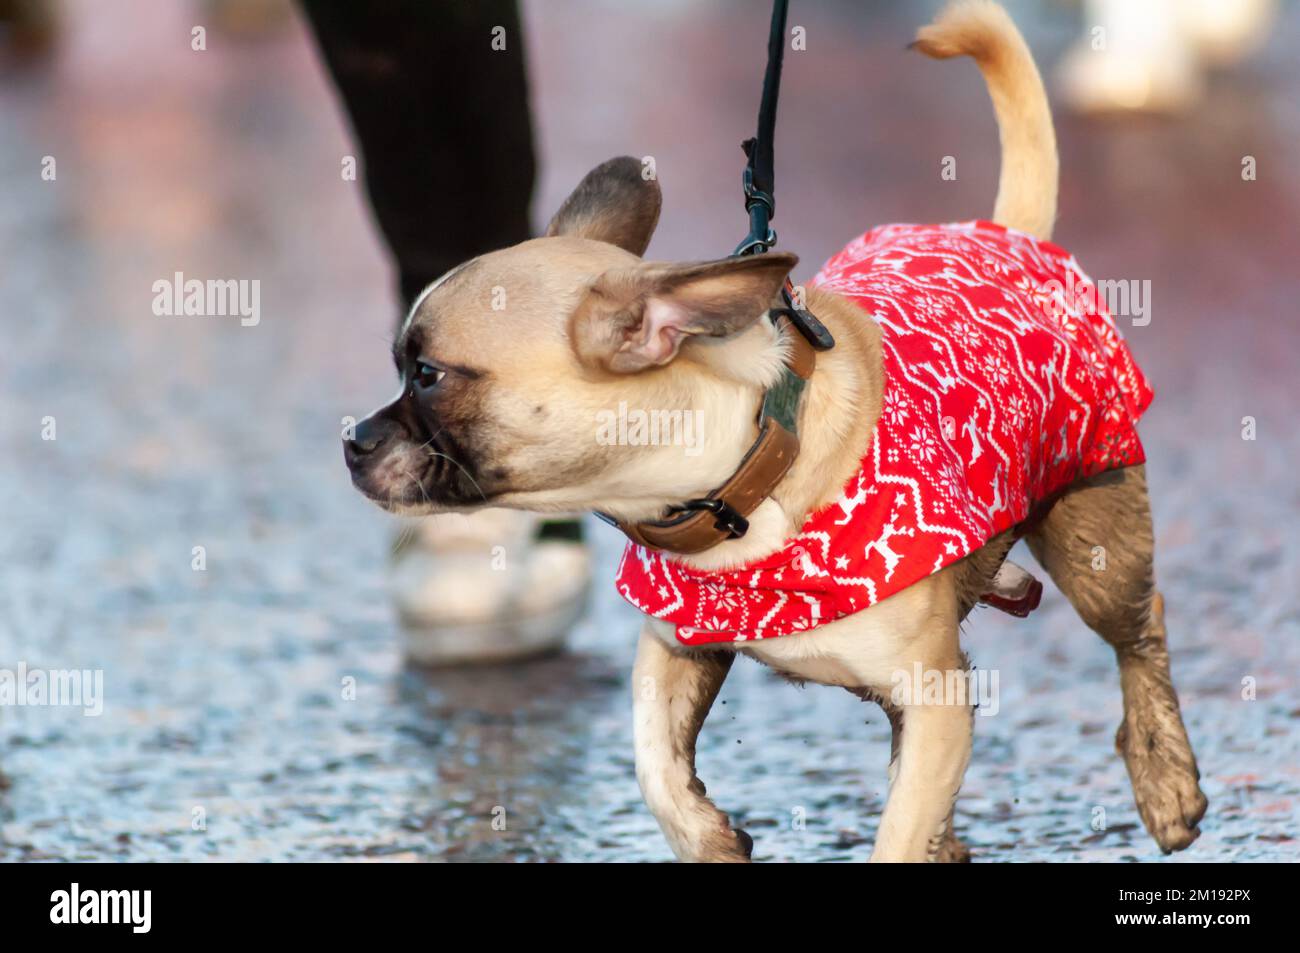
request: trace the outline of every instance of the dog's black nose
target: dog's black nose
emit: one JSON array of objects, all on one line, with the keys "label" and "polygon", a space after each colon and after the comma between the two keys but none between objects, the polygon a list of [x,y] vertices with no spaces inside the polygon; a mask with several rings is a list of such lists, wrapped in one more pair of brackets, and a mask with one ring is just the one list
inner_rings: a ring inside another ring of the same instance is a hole
[{"label": "dog's black nose", "polygon": [[370,455],[390,440],[409,436],[406,430],[399,422],[386,418],[368,417],[357,424],[352,439],[344,439],[345,456],[350,464],[356,458]]}]

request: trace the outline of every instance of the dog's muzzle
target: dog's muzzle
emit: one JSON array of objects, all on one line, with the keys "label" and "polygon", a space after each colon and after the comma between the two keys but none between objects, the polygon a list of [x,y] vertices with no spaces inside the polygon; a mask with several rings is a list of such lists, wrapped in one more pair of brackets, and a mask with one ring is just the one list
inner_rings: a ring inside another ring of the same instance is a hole
[{"label": "dog's muzzle", "polygon": [[356,424],[350,436],[343,439],[343,453],[354,487],[370,499],[387,509],[416,507],[431,512],[450,507],[476,505],[486,501],[466,450],[454,440],[444,425],[421,417],[404,394]]},{"label": "dog's muzzle", "polygon": [[345,461],[355,477],[358,468],[366,465],[369,458],[382,451],[393,440],[411,440],[411,434],[403,424],[396,420],[382,417],[370,416],[356,424],[352,438],[343,440]]},{"label": "dog's muzzle", "polygon": [[399,401],[378,410],[356,424],[351,435],[343,439],[343,453],[355,488],[368,498],[386,508],[394,506],[411,506],[429,498],[425,484],[431,478],[428,456],[420,452],[420,445],[416,438],[417,431],[403,417]]}]

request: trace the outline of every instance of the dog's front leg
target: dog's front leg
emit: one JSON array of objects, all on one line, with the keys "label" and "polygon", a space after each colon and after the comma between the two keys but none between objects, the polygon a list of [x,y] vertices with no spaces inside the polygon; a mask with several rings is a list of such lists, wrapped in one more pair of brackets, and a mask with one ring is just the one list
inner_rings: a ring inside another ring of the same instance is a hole
[{"label": "dog's front leg", "polygon": [[898,741],[897,757],[891,766],[893,776],[871,859],[872,862],[921,862],[939,859],[963,859],[961,846],[949,833],[952,811],[970,755],[972,732],[972,709],[966,704],[917,704],[903,706],[892,716]]},{"label": "dog's front leg", "polygon": [[[941,839],[937,850],[932,851],[929,861],[941,863],[969,863],[971,859],[970,849],[958,838],[953,825],[955,809],[955,802],[943,823]],[[890,722],[892,731],[891,754],[888,776],[891,786],[897,777],[902,737],[902,712],[891,705],[885,703],[883,707]]]},{"label": "dog's front leg", "polygon": [[[891,785],[871,858],[872,862],[920,862],[939,859],[960,859],[960,844],[949,844],[952,810],[970,757],[973,729],[973,710],[966,677],[968,666],[960,650],[956,621],[936,627],[911,646],[910,656],[921,661],[925,679],[937,677],[944,689],[934,697],[916,697],[918,685],[889,712],[894,738],[890,770]],[[900,672],[911,670],[911,664],[900,667]]]},{"label": "dog's front leg", "polygon": [[698,733],[735,657],[730,651],[687,652],[672,649],[651,632],[647,624],[641,634],[633,676],[635,760],[637,777],[645,800],[679,860],[695,862],[747,862],[752,845],[747,835],[732,830],[728,819],[705,795],[705,787],[695,775],[695,749]]}]

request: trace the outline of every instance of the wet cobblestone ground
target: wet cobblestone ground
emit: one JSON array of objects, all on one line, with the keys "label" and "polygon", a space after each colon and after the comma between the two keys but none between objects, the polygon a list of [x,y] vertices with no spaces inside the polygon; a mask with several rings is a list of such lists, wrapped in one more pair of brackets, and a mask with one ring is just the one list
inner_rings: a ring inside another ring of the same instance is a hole
[{"label": "wet cobblestone ground", "polygon": [[[340,157],[353,150],[300,28],[260,42],[211,35],[207,54],[191,53],[186,5],[69,3],[73,27],[54,65],[6,75],[0,89],[0,404],[1,408],[0,665],[104,670],[103,715],[64,709],[0,709],[0,860],[664,860],[669,852],[639,797],[632,771],[628,680],[637,619],[607,584],[619,541],[598,527],[601,569],[591,609],[565,655],[525,666],[430,674],[404,669],[381,575],[393,526],[350,490],[337,445],[338,419],[374,405],[390,391],[388,274],[356,184],[339,181]],[[1290,8],[1272,44],[1242,73],[1217,78],[1206,106],[1192,119],[1106,123],[1060,118],[1064,181],[1059,238],[1095,276],[1151,279],[1152,323],[1125,330],[1158,395],[1144,423],[1176,680],[1211,804],[1199,843],[1173,860],[1296,860],[1300,806],[1298,436],[1297,183],[1290,171],[1299,125],[1296,9]],[[739,6],[626,8],[593,2],[528,8],[544,169],[537,214],[544,217],[588,166],[614,153],[655,154],[668,203],[654,256],[698,258],[731,247],[744,224],[736,199],[739,149],[755,107],[765,24]],[[995,131],[972,69],[921,62],[898,51],[926,11],[907,5],[868,15],[845,3],[812,10],[809,53],[790,58],[781,125],[782,244],[803,254],[802,274],[869,223],[987,215],[996,176]],[[1121,709],[1111,654],[1050,588],[1040,612],[1021,622],[983,610],[968,623],[967,644],[977,666],[1000,671],[1000,713],[978,721],[957,823],[979,860],[1156,860],[1111,742]],[[701,774],[722,806],[754,835],[760,860],[865,860],[883,799],[889,732],[881,713],[836,690],[795,688],[739,662],[701,738]],[[261,279],[263,319],[155,317],[150,285],[175,273]],[[1033,46],[1049,61],[1070,36],[1066,20],[1029,18]],[[1258,156],[1260,182],[1240,181],[1241,155]],[[961,162],[958,182],[939,183],[941,156]],[[57,157],[57,180],[39,179],[42,156]],[[627,63],[674,63],[649,79]],[[206,547],[206,572],[191,570],[193,547]],[[1242,440],[1242,417],[1256,418],[1258,439]],[[44,417],[56,418],[57,440],[41,440]]]}]

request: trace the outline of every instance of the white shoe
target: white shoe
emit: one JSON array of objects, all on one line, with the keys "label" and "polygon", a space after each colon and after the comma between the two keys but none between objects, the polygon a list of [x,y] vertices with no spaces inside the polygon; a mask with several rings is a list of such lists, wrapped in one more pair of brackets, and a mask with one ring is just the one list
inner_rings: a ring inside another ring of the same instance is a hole
[{"label": "white shoe", "polygon": [[445,514],[427,518],[407,529],[408,536],[394,554],[390,586],[395,606],[406,633],[406,658],[420,665],[449,665],[507,661],[558,649],[584,610],[590,586],[590,559],[586,545],[576,540],[536,539],[542,521],[532,515],[506,510],[485,510],[471,515]]}]

